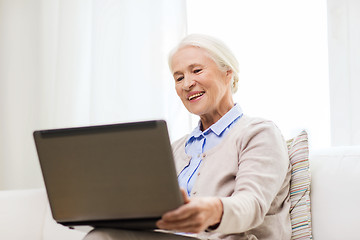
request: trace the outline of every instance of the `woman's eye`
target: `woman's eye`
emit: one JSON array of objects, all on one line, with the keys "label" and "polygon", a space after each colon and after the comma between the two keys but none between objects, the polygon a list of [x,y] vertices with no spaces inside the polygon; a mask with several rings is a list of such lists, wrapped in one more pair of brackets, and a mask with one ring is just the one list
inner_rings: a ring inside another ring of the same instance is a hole
[{"label": "woman's eye", "polygon": [[202,69],[196,69],[192,72],[197,73],[198,73],[202,71]]},{"label": "woman's eye", "polygon": [[183,80],[184,77],[181,76],[181,77],[176,78],[176,81],[180,81]]}]

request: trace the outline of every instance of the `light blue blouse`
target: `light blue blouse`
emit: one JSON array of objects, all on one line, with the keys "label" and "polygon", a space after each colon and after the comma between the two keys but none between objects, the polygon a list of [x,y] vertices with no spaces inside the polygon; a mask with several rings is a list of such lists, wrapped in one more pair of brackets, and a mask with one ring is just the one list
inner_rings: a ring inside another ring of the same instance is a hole
[{"label": "light blue blouse", "polygon": [[200,120],[197,127],[193,130],[188,139],[185,146],[185,151],[187,155],[191,156],[190,162],[181,172],[178,177],[180,187],[185,189],[189,195],[197,177],[199,168],[202,162],[202,153],[203,153],[220,143],[223,138],[238,119],[240,119],[243,114],[241,107],[235,104],[233,108],[229,111],[216,122],[203,132],[200,130],[201,124]]}]

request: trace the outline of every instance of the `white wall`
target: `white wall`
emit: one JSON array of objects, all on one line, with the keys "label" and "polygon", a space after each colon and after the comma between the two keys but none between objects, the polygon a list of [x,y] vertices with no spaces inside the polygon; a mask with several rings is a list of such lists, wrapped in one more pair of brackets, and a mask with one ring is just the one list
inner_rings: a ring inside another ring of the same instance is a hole
[{"label": "white wall", "polygon": [[331,133],[333,146],[348,145],[360,145],[360,1],[356,0],[328,0],[328,22],[329,30],[328,34],[329,44],[329,69],[331,105]]}]

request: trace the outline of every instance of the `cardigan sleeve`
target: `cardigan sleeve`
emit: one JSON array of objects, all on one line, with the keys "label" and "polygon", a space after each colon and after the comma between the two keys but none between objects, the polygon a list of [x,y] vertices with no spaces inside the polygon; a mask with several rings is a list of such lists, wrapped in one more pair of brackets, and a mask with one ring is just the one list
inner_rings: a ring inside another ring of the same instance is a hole
[{"label": "cardigan sleeve", "polygon": [[227,234],[244,232],[254,228],[262,224],[266,216],[271,219],[271,215],[275,215],[279,211],[289,192],[289,178],[290,166],[287,149],[284,139],[278,128],[270,121],[251,123],[246,129],[242,137],[237,140],[238,151],[238,171],[236,176],[234,193],[229,197],[222,197],[221,200],[223,204],[223,215],[219,227],[213,231]]}]

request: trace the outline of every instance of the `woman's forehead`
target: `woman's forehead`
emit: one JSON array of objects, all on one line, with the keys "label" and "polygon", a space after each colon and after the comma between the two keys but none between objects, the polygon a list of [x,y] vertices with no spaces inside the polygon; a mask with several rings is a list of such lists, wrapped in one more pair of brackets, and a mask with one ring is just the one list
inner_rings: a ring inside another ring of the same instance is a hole
[{"label": "woman's forehead", "polygon": [[193,46],[186,46],[177,50],[174,54],[172,58],[172,62],[171,63],[173,71],[176,71],[175,67],[187,67],[209,62],[214,62],[210,55],[206,50],[199,47]]}]

